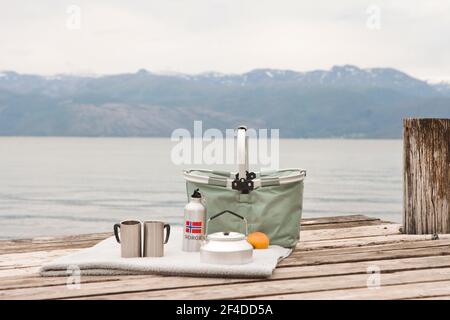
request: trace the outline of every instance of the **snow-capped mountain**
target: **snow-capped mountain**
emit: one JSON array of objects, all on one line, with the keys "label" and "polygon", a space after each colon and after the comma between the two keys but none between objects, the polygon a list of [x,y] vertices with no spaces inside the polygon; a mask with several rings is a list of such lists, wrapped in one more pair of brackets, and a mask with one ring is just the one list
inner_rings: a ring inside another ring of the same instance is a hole
[{"label": "snow-capped mountain", "polygon": [[413,91],[417,94],[449,93],[450,85],[446,83],[431,84],[413,77],[401,71],[391,68],[376,68],[362,69],[352,65],[333,66],[330,70],[317,70],[305,72],[299,72],[290,70],[270,69],[257,69],[241,74],[228,74],[216,72],[207,72],[195,75],[180,73],[155,73],[142,69],[133,74],[122,74],[110,76],[92,77],[68,75],[44,76],[21,74],[12,71],[0,72],[0,89],[5,89],[15,91],[29,92],[37,89],[48,90],[49,86],[56,86],[58,90],[64,90],[64,87],[82,86],[95,80],[104,81],[124,78],[138,80],[159,80],[165,82],[171,79],[175,81],[179,80],[232,86],[273,85],[283,83],[304,86],[345,86],[368,87],[380,87]]},{"label": "snow-capped mountain", "polygon": [[254,127],[280,128],[281,136],[289,137],[399,137],[401,133],[401,118],[409,116],[434,117],[450,117],[450,85],[446,83],[430,84],[393,68],[380,68],[362,69],[351,65],[333,66],[330,70],[316,70],[305,72],[274,69],[257,69],[241,74],[226,74],[215,72],[196,74],[170,73],[157,73],[142,69],[135,73],[98,76],[61,75],[43,76],[17,73],[13,71],[0,72],[0,135],[59,135],[104,136],[168,136],[174,128],[187,127],[195,120],[204,120],[204,127],[231,128],[242,122]]},{"label": "snow-capped mountain", "polygon": [[387,87],[405,90],[416,90],[416,94],[432,94],[440,91],[442,92],[448,89],[439,85],[431,85],[424,81],[415,78],[401,71],[391,68],[377,68],[361,69],[352,65],[345,65],[341,66],[335,66],[328,70],[317,70],[306,72],[298,72],[290,70],[270,69],[256,69],[246,73],[240,74],[226,74],[215,72],[209,72],[196,75],[189,75],[183,74],[184,79],[228,85],[262,85],[260,84],[272,85],[279,82],[290,83],[307,86],[352,86],[363,87],[367,86],[376,87]]}]

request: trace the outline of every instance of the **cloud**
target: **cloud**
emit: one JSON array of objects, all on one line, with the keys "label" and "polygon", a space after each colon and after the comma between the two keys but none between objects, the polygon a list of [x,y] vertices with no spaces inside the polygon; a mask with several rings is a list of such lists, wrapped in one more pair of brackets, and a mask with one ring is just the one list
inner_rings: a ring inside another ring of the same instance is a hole
[{"label": "cloud", "polygon": [[[335,64],[351,63],[364,67],[388,66],[398,68],[418,77],[437,79],[450,78],[450,42],[444,40],[450,33],[450,20],[446,15],[450,8],[450,2],[436,1],[367,1],[355,0],[326,1],[272,0],[196,0],[186,1],[176,0],[154,1],[84,0],[62,1],[42,0],[33,2],[18,0],[13,2],[1,1],[0,20],[0,39],[2,46],[0,53],[0,69],[13,69],[18,71],[49,74],[56,73],[104,73],[133,72],[141,68],[157,71],[172,71],[194,73],[210,70],[225,72],[242,72],[258,67],[281,68],[299,70],[327,68]],[[73,4],[81,8],[81,29],[71,30],[65,26],[69,16],[65,9]],[[380,9],[380,30],[367,29],[367,9],[371,4]]]}]

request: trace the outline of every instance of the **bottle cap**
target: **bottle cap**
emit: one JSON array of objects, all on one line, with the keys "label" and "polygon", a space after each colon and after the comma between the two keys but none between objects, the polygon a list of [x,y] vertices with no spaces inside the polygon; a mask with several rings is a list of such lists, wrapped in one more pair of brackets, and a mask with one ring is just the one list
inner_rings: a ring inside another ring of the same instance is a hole
[{"label": "bottle cap", "polygon": [[201,192],[200,194],[199,189],[196,189],[191,196],[193,198],[201,198]]}]

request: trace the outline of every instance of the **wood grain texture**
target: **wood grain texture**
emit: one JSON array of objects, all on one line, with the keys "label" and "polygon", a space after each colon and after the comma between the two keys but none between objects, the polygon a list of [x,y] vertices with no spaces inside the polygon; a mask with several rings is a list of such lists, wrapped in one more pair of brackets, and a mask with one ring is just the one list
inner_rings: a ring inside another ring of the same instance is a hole
[{"label": "wood grain texture", "polygon": [[388,285],[382,286],[378,289],[374,288],[352,288],[336,290],[301,293],[298,293],[265,297],[261,296],[253,299],[287,299],[310,300],[331,300],[387,300],[410,299],[415,299],[426,298],[450,295],[450,281],[431,281],[429,282],[407,283],[392,285]]},{"label": "wood grain texture", "polygon": [[[58,257],[94,244],[112,234],[96,234],[61,237],[0,241],[0,299],[222,299],[316,299],[320,298],[337,299],[345,298],[350,299],[446,299],[450,294],[448,284],[450,280],[450,234],[440,234],[438,240],[432,240],[432,235],[405,235],[400,232],[400,225],[358,215],[302,220],[301,240],[292,255],[282,261],[270,279],[235,279],[161,276],[157,275],[113,276],[81,276],[81,289],[71,289],[66,285],[67,277],[42,278],[37,273],[39,266]],[[381,272],[381,289],[367,289],[367,281],[374,266]]]},{"label": "wood grain texture", "polygon": [[[312,292],[326,292],[331,290],[363,288],[365,290],[375,291],[378,289],[367,289],[367,282],[369,279],[369,274],[358,274],[354,275],[345,275],[325,277],[280,280],[274,281],[267,281],[263,284],[259,282],[251,282],[244,285],[237,283],[222,285],[217,285],[206,288],[199,287],[157,290],[129,293],[123,293],[116,295],[105,295],[100,298],[104,299],[193,299],[197,300],[216,299],[237,299],[256,298],[262,296],[271,299],[270,295],[290,294]],[[381,285],[383,288],[387,286],[410,283],[416,283],[446,281],[450,281],[450,268],[444,268],[433,270],[433,272],[426,270],[402,271],[391,273],[381,274]],[[450,287],[446,291],[450,294]]]},{"label": "wood grain texture", "polygon": [[[450,260],[439,257],[430,257],[410,258],[390,260],[376,260],[334,264],[333,266],[327,265],[302,266],[276,269],[271,279],[296,279],[338,275],[361,274],[366,274],[368,267],[375,265],[379,267],[382,272],[390,272],[412,270],[430,269],[450,267]],[[14,276],[2,278],[0,282],[0,290],[6,290],[32,288],[47,287],[54,286],[59,290],[63,289],[67,281],[66,277],[49,277],[43,278],[37,275],[31,275],[27,276]],[[154,276],[159,284],[158,289],[170,288],[173,285],[160,280],[165,278],[156,276],[140,275],[138,276],[85,276],[81,278],[81,284],[95,282],[120,281],[111,292],[111,287],[102,286],[101,294],[106,294],[114,292],[119,293],[123,290],[124,282],[128,286],[130,291],[138,289],[132,285],[135,279],[147,279]],[[184,277],[178,280],[177,286],[188,286],[187,282],[188,277]],[[32,290],[27,291],[17,292],[15,294],[24,293],[26,297]],[[72,292],[71,296],[81,295],[81,292]],[[44,291],[43,297],[49,298],[48,292]],[[90,294],[95,293],[86,288],[86,292]],[[58,294],[58,298],[62,298],[64,295]]]},{"label": "wood grain texture", "polygon": [[304,230],[300,234],[300,239],[301,243],[305,243],[313,241],[335,240],[357,238],[375,236],[392,235],[401,234],[400,229],[401,225],[397,224],[379,224],[381,225],[369,226],[361,226],[344,228],[332,229]]},{"label": "wood grain texture", "polygon": [[404,232],[408,234],[419,234],[450,233],[450,119],[404,119],[403,125],[404,129],[403,135],[404,145],[404,205],[403,218]]},{"label": "wood grain texture", "polygon": [[95,234],[87,234],[67,236],[49,237],[42,237],[30,239],[6,240],[0,240],[0,254],[22,252],[27,252],[62,249],[86,248],[92,246],[108,237],[112,236],[112,233],[97,233]]},{"label": "wood grain texture", "polygon": [[[120,295],[126,293],[124,297],[130,299],[150,291],[158,291],[156,295],[162,295],[161,291],[174,290],[172,299],[184,298],[192,288],[192,292],[203,291],[208,294],[213,286],[220,292],[222,286],[233,284],[247,285],[254,284],[259,290],[259,295],[267,294],[266,287],[271,281],[286,280],[298,280],[298,283],[306,284],[310,280],[324,278],[324,280],[335,279],[336,276],[351,275],[360,275],[359,279],[368,279],[367,269],[376,265],[384,273],[390,273],[402,271],[424,270],[423,274],[429,274],[431,269],[439,271],[439,269],[450,268],[450,259],[445,260],[438,257],[430,258],[416,258],[401,260],[377,260],[361,262],[345,263],[333,265],[307,266],[277,269],[272,278],[267,280],[202,278],[184,277],[137,276],[121,277],[105,277],[104,281],[95,281],[95,277],[87,277],[82,280],[82,287],[78,290],[71,290],[66,287],[65,278],[50,278],[45,286],[34,282],[32,286],[26,287],[24,282],[18,278],[9,280],[6,287],[0,292],[0,298],[7,297],[11,299],[21,299],[31,297],[35,299],[91,298],[95,298],[107,295]],[[180,291],[181,296],[177,296],[176,292]],[[338,282],[345,286],[346,282]]]}]

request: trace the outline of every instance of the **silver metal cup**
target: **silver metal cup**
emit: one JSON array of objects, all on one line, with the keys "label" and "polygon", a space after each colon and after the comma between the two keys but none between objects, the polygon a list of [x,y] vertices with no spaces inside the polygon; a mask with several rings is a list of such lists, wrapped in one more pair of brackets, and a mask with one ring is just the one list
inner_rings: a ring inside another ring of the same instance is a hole
[{"label": "silver metal cup", "polygon": [[[142,225],[140,221],[134,220],[126,220],[114,225],[114,232],[117,242],[121,244],[121,256],[124,258],[128,258],[141,257],[142,253],[141,247],[142,239],[141,233]],[[119,234],[119,229],[120,231],[120,237]]]},{"label": "silver metal cup", "polygon": [[[164,254],[164,245],[168,242],[170,235],[170,225],[160,221],[144,221],[144,257],[162,257]],[[166,234],[164,238],[164,229],[166,229]]]}]

